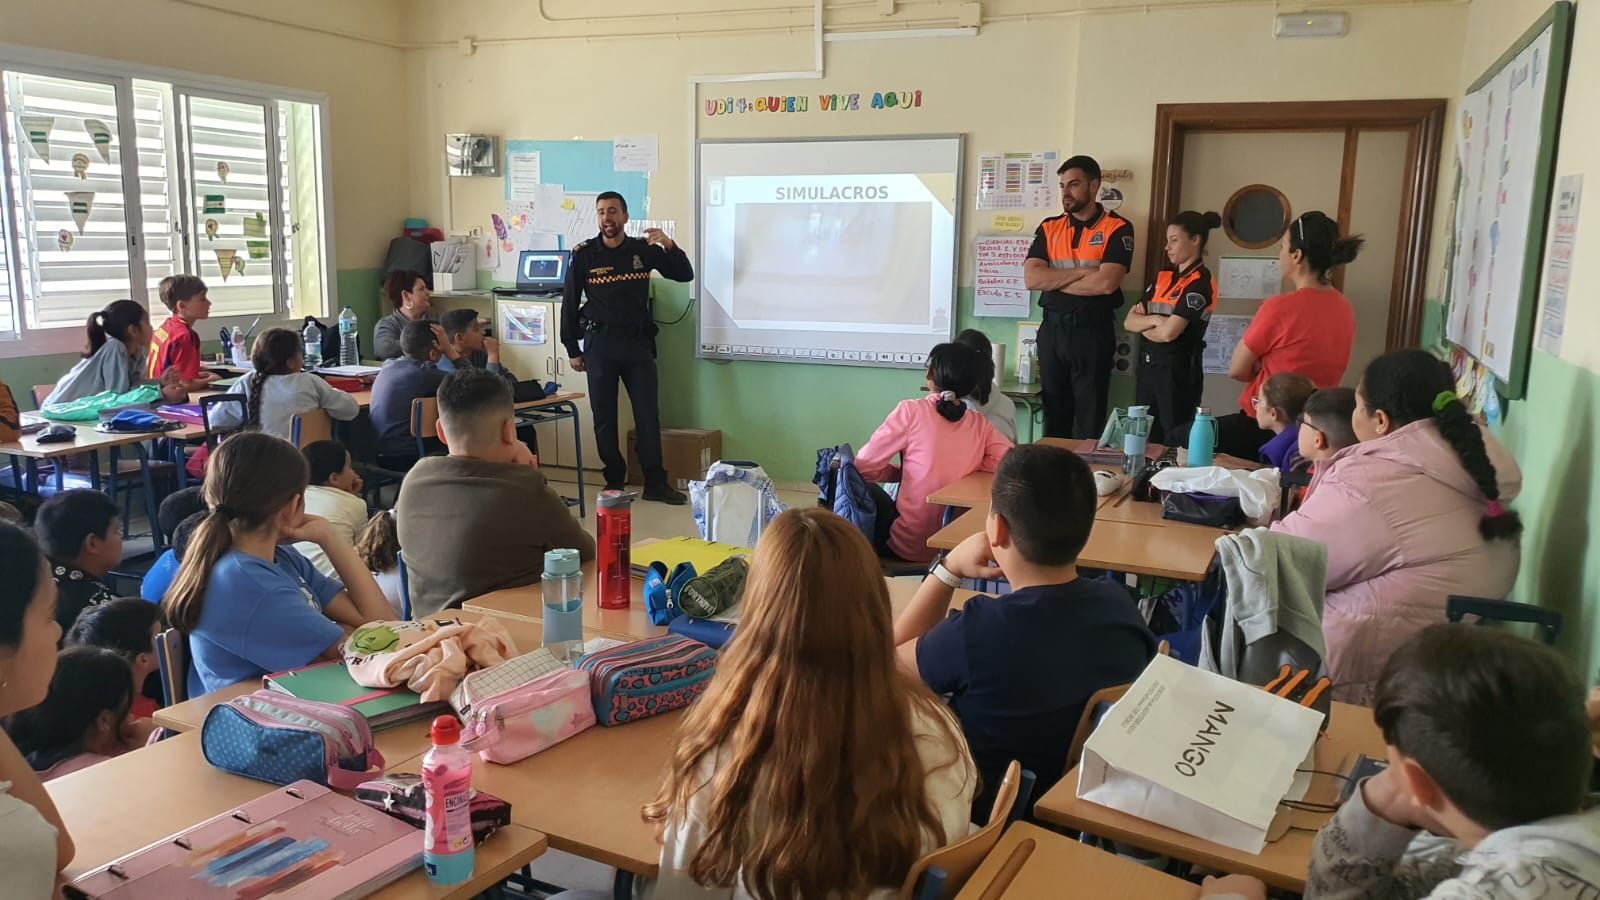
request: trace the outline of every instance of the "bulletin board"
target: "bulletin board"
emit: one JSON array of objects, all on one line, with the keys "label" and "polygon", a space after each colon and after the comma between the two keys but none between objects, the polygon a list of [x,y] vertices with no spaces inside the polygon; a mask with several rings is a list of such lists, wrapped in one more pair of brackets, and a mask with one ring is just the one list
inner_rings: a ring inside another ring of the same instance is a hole
[{"label": "bulletin board", "polygon": [[1525,393],[1533,325],[1552,194],[1557,137],[1572,36],[1572,2],[1557,2],[1470,86],[1459,102],[1453,129],[1459,166],[1447,290],[1445,336],[1497,377],[1504,395],[1517,399]]},{"label": "bulletin board", "polygon": [[625,198],[631,219],[648,218],[648,173],[640,171],[617,171],[613,169],[613,141],[551,141],[513,140],[505,142],[504,149],[507,158],[505,186],[505,195],[508,201],[513,197],[509,159],[515,154],[539,153],[540,181],[546,184],[561,184],[567,193],[591,194],[615,190]]}]

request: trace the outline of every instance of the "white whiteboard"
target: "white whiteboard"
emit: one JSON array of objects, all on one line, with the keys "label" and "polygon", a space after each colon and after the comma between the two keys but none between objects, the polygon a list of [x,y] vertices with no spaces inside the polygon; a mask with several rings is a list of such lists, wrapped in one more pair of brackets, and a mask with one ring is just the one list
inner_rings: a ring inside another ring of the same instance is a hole
[{"label": "white whiteboard", "polygon": [[1453,233],[1455,253],[1451,265],[1445,333],[1448,340],[1464,349],[1519,394],[1527,352],[1528,327],[1537,287],[1537,256],[1541,252],[1549,199],[1548,158],[1542,168],[1543,136],[1547,130],[1547,88],[1564,77],[1565,51],[1551,57],[1558,23],[1550,22],[1460,102],[1453,129],[1461,170]]}]

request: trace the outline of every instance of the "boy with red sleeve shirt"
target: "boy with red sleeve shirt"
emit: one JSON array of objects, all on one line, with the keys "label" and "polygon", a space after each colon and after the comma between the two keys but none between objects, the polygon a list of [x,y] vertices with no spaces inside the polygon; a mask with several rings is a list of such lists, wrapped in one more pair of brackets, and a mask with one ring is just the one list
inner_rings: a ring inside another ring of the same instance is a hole
[{"label": "boy with red sleeve shirt", "polygon": [[215,373],[201,371],[201,338],[193,327],[195,322],[209,317],[210,304],[205,283],[195,275],[180,274],[165,277],[159,285],[159,295],[162,302],[173,314],[153,332],[148,361],[148,376],[157,379],[169,368],[176,368],[186,391],[203,390],[218,378]]}]

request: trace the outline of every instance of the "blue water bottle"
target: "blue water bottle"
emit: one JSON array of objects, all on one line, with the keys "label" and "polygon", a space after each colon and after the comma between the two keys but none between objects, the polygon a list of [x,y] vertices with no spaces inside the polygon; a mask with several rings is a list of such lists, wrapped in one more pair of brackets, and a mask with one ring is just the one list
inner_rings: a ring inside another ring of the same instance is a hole
[{"label": "blue water bottle", "polygon": [[1208,408],[1199,407],[1191,427],[1188,448],[1188,467],[1201,467],[1213,465],[1216,442],[1216,422]]},{"label": "blue water bottle", "polygon": [[555,549],[545,552],[541,588],[544,611],[542,645],[550,649],[557,657],[570,664],[583,654],[583,581],[579,552],[574,549]]}]

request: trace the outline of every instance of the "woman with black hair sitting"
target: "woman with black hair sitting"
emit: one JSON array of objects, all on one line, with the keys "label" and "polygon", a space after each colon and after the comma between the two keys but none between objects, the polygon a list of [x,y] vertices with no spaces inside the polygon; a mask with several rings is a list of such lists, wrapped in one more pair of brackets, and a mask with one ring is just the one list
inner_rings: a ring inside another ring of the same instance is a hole
[{"label": "woman with black hair sitting", "polygon": [[1378,676],[1391,653],[1424,627],[1444,621],[1446,598],[1455,593],[1503,600],[1509,594],[1519,570],[1521,522],[1505,505],[1521,490],[1521,472],[1508,451],[1475,422],[1456,395],[1450,366],[1426,351],[1413,349],[1384,353],[1367,366],[1357,393],[1352,425],[1359,442],[1319,467],[1306,502],[1272,528],[1325,544],[1328,548],[1327,595],[1322,624],[1335,699],[1370,705]]}]

